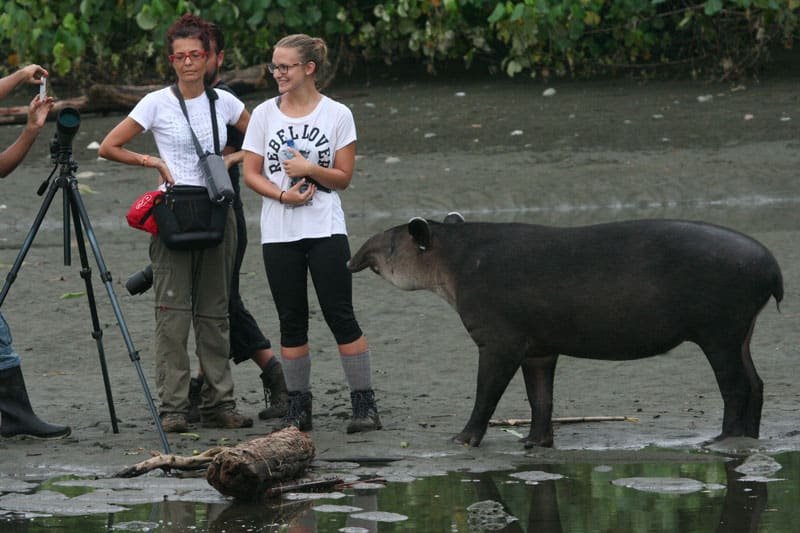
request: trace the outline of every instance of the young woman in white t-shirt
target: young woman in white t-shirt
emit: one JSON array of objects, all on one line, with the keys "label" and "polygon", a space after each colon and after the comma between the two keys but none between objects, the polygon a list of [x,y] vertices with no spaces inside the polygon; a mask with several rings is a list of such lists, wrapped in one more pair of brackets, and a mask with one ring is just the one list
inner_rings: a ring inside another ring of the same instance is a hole
[{"label": "young woman in white t-shirt", "polygon": [[269,99],[254,109],[243,145],[245,152],[243,167],[245,183],[262,197],[261,240],[266,273],[280,321],[283,370],[289,394],[288,411],[279,426],[293,425],[303,430],[311,430],[310,351],[308,340],[308,320],[307,278],[310,273],[325,319],[337,342],[340,358],[351,393],[353,413],[347,428],[348,433],[381,429],[381,424],[372,388],[369,347],[353,313],[351,275],[345,266],[350,254],[344,216],[338,192],[347,188],[352,178],[356,149],[356,129],[351,111],[345,106],[320,93],[317,84],[321,72],[327,65],[327,47],[322,39],[298,34],[285,37],[276,44],[269,68],[278,86],[279,96]]}]

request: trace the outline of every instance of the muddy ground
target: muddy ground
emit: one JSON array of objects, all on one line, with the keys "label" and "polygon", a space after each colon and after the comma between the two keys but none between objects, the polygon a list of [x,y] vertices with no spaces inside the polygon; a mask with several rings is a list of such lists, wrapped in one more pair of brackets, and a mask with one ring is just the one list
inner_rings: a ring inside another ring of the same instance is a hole
[{"label": "muddy ground", "polygon": [[[771,451],[800,449],[798,359],[800,196],[800,79],[778,71],[772,76],[736,83],[601,81],[560,83],[450,76],[415,81],[387,76],[352,83],[342,79],[328,91],[353,108],[359,131],[359,158],[353,184],[343,195],[353,251],[371,234],[419,215],[436,218],[459,209],[468,219],[572,225],[638,217],[675,217],[708,220],[743,230],[770,246],[783,268],[786,293],[779,312],[772,301],[762,313],[753,342],[754,361],[766,386],[760,442],[735,442],[731,447],[754,446]],[[135,370],[90,249],[90,262],[120,432],[113,434],[77,251],[72,245],[72,265],[64,266],[61,194],[59,190],[2,308],[10,324],[35,409],[43,418],[72,425],[73,436],[57,442],[0,441],[0,472],[42,478],[61,473],[110,473],[162,449]],[[354,276],[354,305],[373,352],[374,385],[385,429],[362,435],[344,435],[349,399],[332,338],[315,306],[312,317],[314,440],[319,458],[402,457],[413,463],[432,461],[443,470],[460,468],[466,463],[490,468],[511,460],[526,460],[515,435],[498,427],[490,428],[480,449],[462,449],[448,440],[465,424],[473,403],[478,353],[452,309],[432,293],[402,293],[368,271]],[[700,444],[721,429],[722,404],[710,367],[697,346],[685,345],[664,356],[633,362],[605,362],[562,358],[557,369],[554,417],[629,416],[639,421],[557,425],[554,451],[533,451],[540,460],[569,461],[598,456],[604,460],[685,460],[702,457]],[[124,287],[126,276],[148,264],[146,234],[127,228],[123,216],[132,200],[155,183],[146,170],[98,160],[89,143],[99,140],[122,117],[86,115],[73,145],[78,180],[103,259],[113,277],[112,288],[149,385],[154,394],[152,293],[130,297]],[[25,164],[0,184],[0,273],[7,274],[43,201],[35,192],[52,168],[48,147],[54,124],[42,134]],[[246,192],[251,241],[240,281],[247,306],[276,343],[277,320],[264,275],[258,243],[258,198]],[[173,453],[185,455],[223,443],[232,444],[268,433],[269,424],[257,420],[252,429],[227,431],[193,428],[190,434],[168,436]],[[263,401],[257,367],[247,362],[233,368],[240,411],[255,416]],[[521,376],[516,375],[498,407],[496,418],[529,418]],[[7,146],[20,130],[3,126],[0,145]],[[250,108],[269,93],[245,97]]]}]

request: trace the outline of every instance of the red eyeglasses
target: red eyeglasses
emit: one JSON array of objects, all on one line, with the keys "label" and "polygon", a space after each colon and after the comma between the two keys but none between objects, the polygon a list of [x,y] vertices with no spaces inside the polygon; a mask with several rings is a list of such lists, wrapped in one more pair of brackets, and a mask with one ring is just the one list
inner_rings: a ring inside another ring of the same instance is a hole
[{"label": "red eyeglasses", "polygon": [[184,62],[188,58],[194,62],[207,57],[209,52],[202,50],[192,50],[187,53],[181,52],[175,53],[168,56],[170,61],[173,62],[177,61],[180,62]]}]

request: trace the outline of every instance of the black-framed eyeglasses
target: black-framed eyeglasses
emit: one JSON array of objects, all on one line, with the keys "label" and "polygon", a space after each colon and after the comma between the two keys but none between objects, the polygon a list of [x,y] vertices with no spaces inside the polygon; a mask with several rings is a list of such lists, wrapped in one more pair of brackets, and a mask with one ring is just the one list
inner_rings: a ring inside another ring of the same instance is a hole
[{"label": "black-framed eyeglasses", "polygon": [[187,53],[179,52],[168,56],[171,62],[184,62],[188,58],[194,62],[206,57],[210,54],[203,50],[192,50]]},{"label": "black-framed eyeglasses", "polygon": [[276,70],[283,74],[288,73],[289,69],[298,66],[303,65],[308,62],[299,62],[292,64],[279,64],[269,63],[267,66],[268,70],[272,75]]}]

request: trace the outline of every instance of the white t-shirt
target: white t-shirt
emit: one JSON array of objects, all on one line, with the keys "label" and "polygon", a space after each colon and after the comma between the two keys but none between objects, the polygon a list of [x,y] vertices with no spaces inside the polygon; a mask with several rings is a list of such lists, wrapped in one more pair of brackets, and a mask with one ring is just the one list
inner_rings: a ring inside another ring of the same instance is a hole
[{"label": "white t-shirt", "polygon": [[[262,103],[253,110],[242,148],[264,157],[263,174],[283,190],[289,189],[291,180],[286,174],[279,160],[279,153],[286,138],[294,139],[295,149],[311,162],[331,169],[334,165],[336,152],[356,141],[356,129],[352,113],[348,107],[323,95],[313,112],[307,116],[296,118],[287,116],[281,112],[277,105],[277,97]],[[340,197],[336,191],[324,192],[318,189],[309,203],[299,206],[290,206],[266,197],[262,199],[261,226],[261,243],[290,242],[306,238],[316,238],[347,233]]]},{"label": "white t-shirt", "polygon": [[[189,125],[181,109],[179,102],[169,87],[146,94],[128,115],[146,130],[152,131],[160,158],[165,161],[176,184],[206,186],[200,167],[199,158],[193,142]],[[192,128],[204,151],[214,153],[214,148],[210,107],[208,96],[204,93],[199,96],[185,101]],[[226,125],[232,125],[237,123],[244,109],[244,103],[227,91],[215,90],[219,97],[215,102],[220,149],[225,146],[227,139]]]}]

